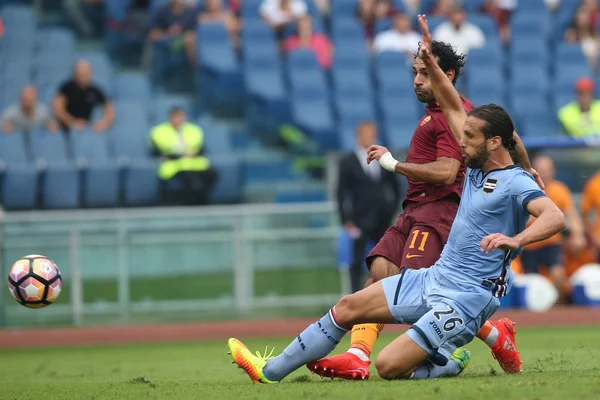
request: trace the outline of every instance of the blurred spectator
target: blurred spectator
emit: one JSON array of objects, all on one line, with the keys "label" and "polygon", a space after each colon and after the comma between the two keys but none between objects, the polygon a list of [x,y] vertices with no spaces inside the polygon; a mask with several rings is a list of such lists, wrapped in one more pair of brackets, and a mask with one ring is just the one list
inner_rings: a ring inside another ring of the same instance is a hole
[{"label": "blurred spectator", "polygon": [[449,20],[442,23],[433,31],[432,35],[434,40],[450,43],[457,48],[458,53],[468,54],[471,49],[477,48],[481,48],[485,45],[486,39],[481,29],[477,26],[467,21],[465,11],[461,8],[453,8],[449,16]]},{"label": "blurred spectator", "polygon": [[395,51],[405,53],[411,60],[418,48],[418,44],[421,39],[421,35],[412,30],[411,21],[407,15],[399,13],[394,18],[394,24],[392,29],[379,33],[375,38],[373,46],[374,51],[378,52],[391,51]]},{"label": "blurred spectator", "polygon": [[560,4],[561,0],[544,0],[545,5],[547,9],[551,12],[555,12],[560,8]]},{"label": "blurred spectator", "polygon": [[22,89],[20,97],[20,103],[12,105],[4,110],[1,117],[1,122],[2,130],[7,133],[19,132],[24,133],[29,133],[41,128],[45,128],[52,132],[58,130],[58,124],[53,118],[50,111],[46,105],[38,103],[38,93],[34,86],[28,85]]},{"label": "blurred spectator", "polygon": [[356,150],[347,154],[340,162],[337,192],[338,209],[342,224],[353,239],[353,259],[350,271],[351,287],[353,293],[364,288],[363,274],[365,269],[364,259],[367,244],[370,240],[374,244],[383,236],[396,212],[400,199],[400,187],[395,174],[383,170],[378,163],[367,164],[367,151],[369,147],[377,142],[377,127],[371,122],[362,122],[356,129]]},{"label": "blurred spectator", "polygon": [[596,19],[596,13],[590,14],[590,9],[582,5],[578,8],[573,21],[565,32],[565,41],[573,43],[580,43],[582,51],[586,57],[591,68],[594,70],[597,66],[598,52],[598,41],[594,27]]},{"label": "blurred spectator", "polygon": [[159,177],[164,184],[163,193],[165,202],[169,204],[207,204],[211,190],[216,181],[216,173],[212,168],[209,159],[205,156],[204,133],[200,127],[187,121],[187,117],[185,111],[175,106],[170,112],[169,120],[152,128],[150,135],[150,147],[153,155],[160,157],[161,161],[158,170]]},{"label": "blurred spectator", "polygon": [[263,0],[260,6],[260,15],[277,33],[281,33],[284,26],[297,20],[306,15],[308,11],[306,3],[302,0]]},{"label": "blurred spectator", "polygon": [[[571,290],[562,255],[562,234],[558,233],[548,239],[525,246],[524,250],[521,255],[521,260],[524,272],[529,273],[539,273],[544,269],[557,289],[561,296],[559,302],[564,302],[570,294]],[[551,158],[546,156],[539,156],[534,160],[533,165],[546,185],[545,193],[559,208],[566,216],[568,223],[568,241],[564,244],[575,252],[582,250],[586,244],[584,228],[581,218],[574,205],[571,192],[565,184],[555,179],[555,167]],[[528,226],[534,222],[535,218],[531,217],[528,222]]]},{"label": "blurred spectator", "polygon": [[402,4],[406,13],[407,14],[413,17],[417,15],[420,11],[421,5],[421,0],[402,0]]},{"label": "blurred spectator", "polygon": [[327,17],[330,15],[330,0],[313,0],[315,5],[319,11],[320,15]]},{"label": "blurred spectator", "polygon": [[170,0],[168,4],[159,9],[154,16],[151,22],[151,27],[149,35],[150,41],[166,44],[172,52],[185,51],[187,57],[191,64],[195,63],[196,27],[196,8],[186,5],[185,0]]},{"label": "blurred spectator", "polygon": [[5,27],[4,28],[4,23],[1,17],[0,18],[0,37],[1,39],[4,33]]},{"label": "blurred spectator", "polygon": [[288,52],[298,49],[310,49],[315,53],[317,60],[323,69],[328,69],[332,66],[333,45],[329,38],[325,34],[313,32],[312,20],[310,16],[304,16],[297,21],[297,33],[284,41],[284,49]]},{"label": "blurred spectator", "polygon": [[600,134],[600,100],[596,100],[594,95],[595,89],[595,85],[592,79],[584,77],[577,80],[575,86],[576,96],[576,100],[569,103],[560,108],[558,112],[558,117],[565,133],[573,137],[580,137]]},{"label": "blurred spectator", "polygon": [[430,11],[429,9],[429,14],[436,16],[449,17],[452,12],[454,8],[462,6],[462,1],[452,0],[437,0],[435,5]]},{"label": "blurred spectator", "polygon": [[201,23],[220,22],[224,24],[229,32],[232,43],[235,47],[240,47],[240,30],[241,28],[240,23],[231,9],[223,9],[222,0],[206,0],[203,11],[198,14],[198,22]]},{"label": "blurred spectator", "polygon": [[92,67],[87,61],[81,60],[74,65],[72,78],[61,85],[53,101],[53,110],[59,121],[63,130],[68,131],[73,128],[78,129],[85,129],[90,121],[93,111],[96,106],[103,106],[103,117],[94,124],[93,129],[98,132],[106,131],[113,124],[115,114],[113,106],[102,90],[92,83]]},{"label": "blurred spectator", "polygon": [[63,0],[63,8],[78,30],[83,34],[87,36],[92,36],[101,33],[102,29],[104,6],[104,0]]},{"label": "blurred spectator", "polygon": [[368,39],[373,39],[375,30],[375,24],[379,21],[392,16],[395,14],[395,10],[391,5],[390,0],[358,0],[357,7],[357,16],[361,19],[364,24]]},{"label": "blurred spectator", "polygon": [[600,172],[598,172],[588,180],[584,188],[582,197],[581,206],[582,214],[586,223],[587,232],[591,239],[596,250],[600,252]]},{"label": "blurred spectator", "polygon": [[490,15],[495,20],[499,30],[499,35],[502,43],[507,44],[510,40],[510,17],[517,5],[517,0],[487,0],[482,7],[481,11]]}]

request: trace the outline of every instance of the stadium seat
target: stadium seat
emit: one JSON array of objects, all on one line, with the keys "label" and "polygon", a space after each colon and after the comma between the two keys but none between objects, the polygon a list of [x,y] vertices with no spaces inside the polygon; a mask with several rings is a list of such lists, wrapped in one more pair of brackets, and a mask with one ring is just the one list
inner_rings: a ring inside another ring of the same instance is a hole
[{"label": "stadium seat", "polygon": [[467,17],[467,21],[479,27],[482,31],[488,40],[493,40],[498,37],[498,27],[495,21],[489,15],[476,13],[470,13]]},{"label": "stadium seat", "polygon": [[80,184],[78,171],[75,166],[67,165],[49,165],[45,172],[42,187],[42,207],[48,209],[70,209],[79,207],[79,198]]},{"label": "stadium seat", "polygon": [[208,119],[204,118],[197,121],[198,125],[204,130],[204,139],[206,148],[210,156],[217,155],[226,155],[232,153],[231,133],[226,125],[215,123]]},{"label": "stadium seat", "polygon": [[336,96],[340,97],[351,98],[358,97],[372,100],[373,96],[372,89],[373,85],[367,70],[360,67],[345,66],[336,66],[332,72],[333,81],[333,85]]},{"label": "stadium seat", "polygon": [[510,55],[510,61],[513,65],[518,64],[523,65],[534,64],[547,66],[550,60],[550,55],[547,42],[543,37],[527,36],[518,37],[512,35]]},{"label": "stadium seat", "polygon": [[137,102],[145,105],[149,104],[152,94],[149,80],[146,74],[131,72],[125,72],[117,74],[115,81],[115,99],[120,101]]},{"label": "stadium seat", "polygon": [[46,165],[53,164],[62,164],[67,163],[70,158],[66,141],[62,132],[56,132],[52,133],[45,130],[39,130],[32,133],[29,141],[33,160],[37,162],[42,162]]},{"label": "stadium seat", "polygon": [[471,95],[478,92],[485,93],[490,95],[504,97],[506,80],[501,69],[498,67],[496,68],[491,68],[484,70],[475,69],[469,70],[469,73],[466,77],[466,82],[469,94]]},{"label": "stadium seat", "polygon": [[354,43],[342,42],[336,46],[333,56],[333,67],[334,69],[340,66],[346,66],[350,65],[356,68],[361,68],[368,69],[370,66],[370,58],[367,50],[367,46],[361,46]]},{"label": "stadium seat", "polygon": [[157,173],[157,164],[151,160],[133,160],[130,164],[124,176],[124,202],[126,206],[144,206],[158,204],[160,192],[159,179]]},{"label": "stadium seat", "polygon": [[21,164],[13,164],[7,168],[4,172],[2,190],[3,195],[2,202],[3,207],[7,210],[19,210],[32,209],[36,207],[38,192],[37,170],[31,165]]},{"label": "stadium seat", "polygon": [[38,52],[48,53],[49,54],[58,52],[62,54],[66,52],[70,52],[74,51],[76,43],[75,35],[70,30],[63,28],[48,28],[44,29],[37,30],[37,44]]},{"label": "stadium seat", "polygon": [[522,118],[523,135],[527,137],[543,137],[550,138],[559,135],[558,123],[556,115],[547,109],[543,112],[539,113],[529,113]]},{"label": "stadium seat", "polygon": [[587,65],[587,60],[584,55],[581,48],[581,44],[559,43],[556,48],[556,57],[555,55],[556,64],[564,66],[568,65],[571,66],[576,66]]},{"label": "stadium seat", "polygon": [[547,96],[545,94],[532,92],[518,92],[511,95],[511,109],[518,120],[522,121],[526,115],[533,114],[539,115],[546,112],[550,107],[550,103]]},{"label": "stadium seat", "polygon": [[469,69],[482,68],[486,68],[490,66],[504,66],[504,53],[502,48],[498,45],[494,45],[486,44],[486,46],[482,48],[478,49],[473,49],[469,51],[467,63],[465,67]]},{"label": "stadium seat", "polygon": [[5,165],[20,165],[27,164],[29,158],[27,153],[23,134],[17,132],[12,134],[0,134],[0,162]]},{"label": "stadium seat", "polygon": [[74,158],[80,163],[84,163],[92,161],[105,161],[109,159],[108,139],[105,133],[100,134],[89,130],[79,131],[81,130],[72,130],[70,134],[73,154]]},{"label": "stadium seat", "polygon": [[89,165],[84,176],[83,189],[83,204],[87,207],[115,207],[119,205],[119,199],[120,191],[118,166],[113,163],[102,163],[94,162]]},{"label": "stadium seat", "polygon": [[512,74],[512,78],[510,84],[511,92],[538,92],[544,94],[544,95],[548,93],[550,86],[550,81],[548,76],[547,69],[536,65],[524,65],[520,64],[518,65],[514,65],[511,72]]},{"label": "stadium seat", "polygon": [[212,163],[218,174],[218,179],[212,194],[212,202],[224,203],[236,202],[241,199],[241,186],[242,188],[241,174],[239,160],[231,157],[227,157],[225,158],[216,158],[212,159]]},{"label": "stadium seat", "polygon": [[382,109],[384,117],[384,127],[386,142],[391,151],[403,150],[407,149],[412,138],[412,133],[419,123],[420,117],[416,102],[413,98],[406,97],[402,98],[395,98],[391,97],[382,99]]},{"label": "stadium seat", "polygon": [[351,17],[345,17],[337,16],[331,20],[331,39],[336,45],[343,42],[350,42],[355,44],[364,43],[366,39],[363,26],[357,18],[353,16]]},{"label": "stadium seat", "polygon": [[384,52],[377,55],[375,62],[375,75],[378,86],[379,94],[389,95],[406,96],[413,93],[413,82],[412,73],[406,62],[405,56],[397,52]]}]

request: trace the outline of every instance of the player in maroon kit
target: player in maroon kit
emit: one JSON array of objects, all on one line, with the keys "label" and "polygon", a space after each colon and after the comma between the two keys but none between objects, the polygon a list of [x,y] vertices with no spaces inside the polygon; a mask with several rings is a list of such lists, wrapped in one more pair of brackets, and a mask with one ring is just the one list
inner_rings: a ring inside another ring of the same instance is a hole
[{"label": "player in maroon kit", "polygon": [[[427,104],[425,114],[414,132],[405,162],[397,162],[384,146],[372,146],[369,150],[369,161],[378,160],[384,168],[406,176],[409,183],[407,198],[403,204],[403,213],[398,218],[396,224],[389,229],[368,256],[366,261],[370,271],[367,286],[386,277],[400,273],[402,268],[428,268],[437,261],[445,244],[458,209],[466,167],[463,162],[462,151],[433,95],[430,80],[423,61],[415,56],[413,68],[415,93],[419,101]],[[383,328],[383,324],[361,324],[353,327],[350,348],[347,352],[306,364],[311,371],[325,377],[361,380],[369,378],[370,354],[377,338]],[[506,318],[494,322],[487,321],[477,336],[487,344],[505,372],[510,373],[520,373],[521,361],[515,343],[514,323]],[[464,65],[464,55],[457,54],[449,43],[432,41],[431,46],[432,52],[441,68],[450,80],[455,84]],[[532,169],[521,141],[516,134],[518,161],[537,178],[537,173]],[[467,112],[475,108],[468,99],[462,99],[464,107]]]}]

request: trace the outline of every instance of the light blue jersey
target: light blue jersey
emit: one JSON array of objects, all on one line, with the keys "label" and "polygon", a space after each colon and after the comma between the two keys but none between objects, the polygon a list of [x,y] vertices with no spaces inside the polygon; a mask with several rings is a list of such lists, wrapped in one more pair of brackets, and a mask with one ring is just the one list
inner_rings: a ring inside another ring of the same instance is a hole
[{"label": "light blue jersey", "polygon": [[[453,223],[449,237],[439,260],[433,268],[437,275],[451,282],[481,285],[482,281],[501,279],[512,261],[522,250],[505,253],[500,250],[492,251],[488,254],[480,250],[481,239],[491,234],[500,233],[509,237],[514,237],[525,229],[529,214],[526,207],[532,200],[545,196],[531,175],[518,166],[514,165],[485,173],[480,169],[468,169],[458,213]],[[506,293],[496,293],[500,297]]]},{"label": "light blue jersey", "polygon": [[505,252],[498,249],[487,254],[480,249],[482,238],[497,232],[512,238],[525,229],[529,214],[526,209],[529,202],[544,195],[531,175],[518,166],[509,167],[484,173],[479,169],[468,169],[458,212],[454,220],[448,240],[438,261],[431,268],[418,270],[404,269],[400,275],[390,277],[381,281],[390,311],[398,323],[413,324],[407,334],[429,354],[434,362],[444,365],[456,348],[470,342],[487,319],[491,317],[500,305],[499,298],[507,293],[511,285],[510,263],[520,252]]}]

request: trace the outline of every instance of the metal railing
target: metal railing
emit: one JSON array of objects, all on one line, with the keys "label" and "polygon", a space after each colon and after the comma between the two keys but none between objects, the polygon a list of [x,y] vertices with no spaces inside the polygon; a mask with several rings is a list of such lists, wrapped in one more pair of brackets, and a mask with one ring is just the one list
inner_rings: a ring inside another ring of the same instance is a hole
[{"label": "metal railing", "polygon": [[219,318],[229,316],[251,316],[262,310],[298,309],[327,306],[339,298],[340,284],[336,269],[335,242],[339,227],[334,203],[313,204],[251,205],[209,207],[17,212],[5,214],[2,223],[2,276],[6,277],[11,264],[26,254],[42,254],[54,260],[61,270],[64,280],[64,292],[56,304],[41,310],[29,310],[10,299],[5,282],[0,290],[0,322],[6,326],[45,325],[51,324],[124,323],[141,320],[154,321],[177,318],[192,319]]}]

